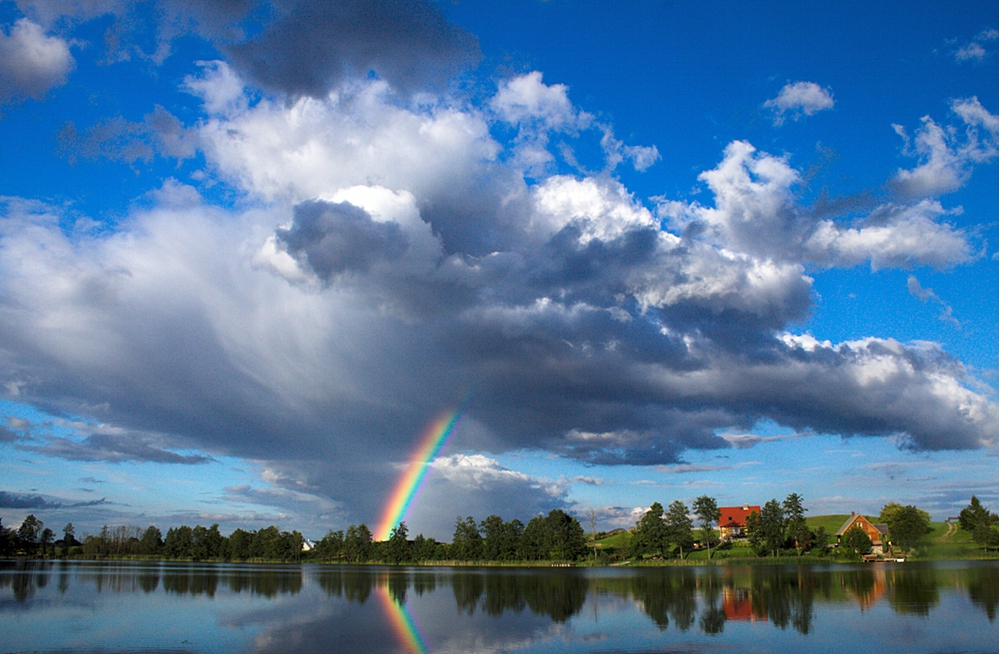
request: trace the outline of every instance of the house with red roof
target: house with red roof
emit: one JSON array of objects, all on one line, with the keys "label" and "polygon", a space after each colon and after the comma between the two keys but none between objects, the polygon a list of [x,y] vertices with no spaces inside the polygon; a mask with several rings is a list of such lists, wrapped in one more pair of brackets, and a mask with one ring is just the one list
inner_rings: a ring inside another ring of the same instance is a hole
[{"label": "house with red roof", "polygon": [[761,510],[760,505],[751,505],[745,504],[741,506],[731,507],[719,507],[720,515],[718,522],[721,538],[725,539],[734,538],[740,538],[745,536],[746,518],[752,513],[756,513],[760,516]]}]

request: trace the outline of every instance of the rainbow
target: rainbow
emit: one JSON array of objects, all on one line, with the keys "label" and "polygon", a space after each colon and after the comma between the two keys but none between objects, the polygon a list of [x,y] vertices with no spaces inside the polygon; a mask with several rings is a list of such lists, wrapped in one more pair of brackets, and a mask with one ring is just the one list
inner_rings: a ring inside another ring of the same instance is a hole
[{"label": "rainbow", "polygon": [[463,406],[446,412],[436,418],[423,433],[417,449],[412,456],[404,474],[398,481],[383,512],[375,530],[374,539],[378,541],[384,541],[389,539],[392,529],[403,520],[429,468],[429,464],[441,450],[462,416]]}]

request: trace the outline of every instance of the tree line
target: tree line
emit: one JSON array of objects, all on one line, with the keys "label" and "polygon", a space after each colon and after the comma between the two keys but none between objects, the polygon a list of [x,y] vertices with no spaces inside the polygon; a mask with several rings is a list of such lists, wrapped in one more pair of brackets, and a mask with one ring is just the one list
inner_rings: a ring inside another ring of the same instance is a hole
[{"label": "tree line", "polygon": [[[0,525],[0,556],[81,556],[87,558],[137,557],[205,561],[314,561],[352,563],[493,562],[579,561],[587,556],[587,537],[578,519],[557,508],[525,523],[492,515],[479,522],[472,517],[457,517],[451,544],[418,535],[411,540],[405,521],[393,529],[387,541],[375,541],[367,524],[351,525],[345,530],[329,531],[311,551],[303,552],[304,537],[297,531],[282,531],[274,525],[258,530],[235,529],[228,537],[220,533],[218,525],[170,528],[164,536],[156,526],[104,526],[99,533],[77,540],[72,522],[63,527],[63,539],[55,540],[55,533],[32,514],[15,530]],[[714,497],[701,496],[689,507],[677,499],[665,509],[655,501],[636,524],[619,556],[656,559],[683,558],[697,546],[708,550],[732,547],[732,540],[722,540],[714,527],[721,514]],[[792,492],[782,503],[773,498],[746,518],[745,541],[756,556],[779,556],[789,552],[826,554],[832,536],[821,526],[812,530],[806,522],[802,496]],[[876,522],[887,524],[892,544],[911,548],[930,531],[930,514],[913,506],[890,503],[884,506]],[[959,524],[981,548],[998,548],[998,514],[987,510],[975,496],[959,516]],[[873,542],[860,528],[854,527],[841,536],[841,548],[861,555],[871,550]],[[595,518],[591,518],[595,560],[597,556]],[[702,528],[696,530],[694,516]]]},{"label": "tree line", "polygon": [[62,539],[54,541],[54,533],[33,515],[28,515],[16,531],[0,526],[0,556],[21,555],[46,557],[60,555],[81,556],[85,558],[113,558],[136,557],[202,561],[220,560],[237,561],[298,561],[302,560],[304,537],[297,531],[287,532],[273,526],[251,531],[236,529],[228,537],[221,534],[218,524],[191,527],[185,525],[168,529],[165,537],[158,527],[152,525],[145,529],[134,525],[104,526],[97,535],[85,535],[82,541],[76,539],[72,522],[64,526]]},{"label": "tree line", "polygon": [[313,556],[321,561],[358,563],[379,562],[394,564],[428,562],[487,562],[575,561],[585,556],[587,549],[586,537],[578,519],[559,509],[554,509],[547,514],[534,517],[526,525],[517,519],[505,521],[499,515],[492,515],[478,523],[472,516],[457,517],[452,542],[443,543],[419,534],[411,541],[406,523],[402,522],[392,530],[387,541],[373,542],[368,525],[351,526],[346,530],[331,531],[317,543]]}]

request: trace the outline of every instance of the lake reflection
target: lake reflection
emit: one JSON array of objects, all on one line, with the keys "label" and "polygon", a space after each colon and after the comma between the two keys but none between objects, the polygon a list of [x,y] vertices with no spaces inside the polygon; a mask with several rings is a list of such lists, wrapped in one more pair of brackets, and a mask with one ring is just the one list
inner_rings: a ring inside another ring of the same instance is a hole
[{"label": "lake reflection", "polygon": [[948,652],[997,652],[998,565],[994,562],[878,564],[850,566],[786,566],[650,568],[396,568],[324,566],[60,562],[0,562],[0,651],[85,651],[436,652],[518,651],[537,652],[578,652],[715,651],[721,649],[765,652],[806,648],[810,651]]}]

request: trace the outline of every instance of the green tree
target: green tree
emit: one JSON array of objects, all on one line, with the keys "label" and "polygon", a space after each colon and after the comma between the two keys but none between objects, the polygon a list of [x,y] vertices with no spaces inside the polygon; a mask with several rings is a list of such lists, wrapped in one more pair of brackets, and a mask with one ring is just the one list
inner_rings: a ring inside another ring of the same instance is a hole
[{"label": "green tree", "polygon": [[764,541],[764,535],[761,520],[761,516],[755,511],[751,511],[746,519],[745,530],[749,544],[757,556],[764,556],[767,552],[767,548]]},{"label": "green tree", "polygon": [[167,558],[175,559],[192,558],[193,535],[193,531],[191,527],[184,525],[176,528],[169,528],[164,540],[163,551]]},{"label": "green tree", "polygon": [[786,526],[787,537],[793,540],[797,552],[800,556],[802,551],[808,546],[811,533],[806,523],[804,514],[807,510],[803,508],[801,496],[795,493],[791,493],[787,497],[782,505]]},{"label": "green tree", "polygon": [[829,542],[829,536],[824,526],[820,526],[816,531],[813,537],[813,548],[818,549],[820,555],[826,555],[828,550],[827,546]]},{"label": "green tree", "polygon": [[540,560],[548,558],[550,549],[548,528],[544,516],[540,514],[532,518],[525,527],[522,536],[519,551],[521,560]]},{"label": "green tree", "polygon": [[350,525],[346,533],[344,540],[344,556],[349,561],[357,563],[368,560],[371,552],[372,544],[372,538],[370,530],[364,522],[359,526]]},{"label": "green tree", "polygon": [[23,521],[17,532],[17,538],[22,548],[29,554],[35,552],[39,535],[43,527],[44,523],[36,518],[33,514],[29,514]]},{"label": "green tree", "polygon": [[457,515],[452,545],[452,555],[459,560],[468,561],[480,560],[483,554],[482,545],[482,538],[477,524],[471,515],[464,520]]},{"label": "green tree", "polygon": [[584,531],[578,519],[559,509],[554,509],[545,517],[552,535],[550,557],[554,560],[576,560],[586,555],[586,540]]},{"label": "green tree", "polygon": [[707,496],[700,496],[694,501],[693,508],[694,512],[699,518],[701,522],[705,540],[708,547],[708,558],[711,559],[711,548],[712,542],[715,538],[715,530],[711,527],[719,518],[721,513],[714,498]]},{"label": "green tree", "polygon": [[64,551],[70,547],[79,544],[75,537],[75,529],[72,523],[67,523],[63,530],[64,535],[63,542]]},{"label": "green tree", "polygon": [[232,532],[227,540],[227,550],[226,555],[228,559],[236,561],[244,561],[252,558],[251,550],[251,546],[254,537],[254,533],[238,528]]},{"label": "green tree", "polygon": [[157,527],[150,525],[143,533],[140,539],[139,548],[139,553],[147,556],[154,556],[158,554],[163,545],[162,533]]},{"label": "green tree", "polygon": [[414,540],[414,559],[417,561],[426,561],[435,560],[439,557],[437,551],[439,543],[433,538],[425,538],[423,534],[419,534]]},{"label": "green tree", "polygon": [[[903,510],[905,507],[895,502],[891,502],[883,506],[877,520],[878,523],[890,524],[899,512]],[[928,524],[931,522],[931,516],[927,511],[918,510]]]},{"label": "green tree", "polygon": [[666,539],[670,543],[678,547],[681,559],[683,559],[685,549],[690,550],[694,542],[692,521],[688,513],[688,508],[681,500],[675,500],[669,505],[665,518]]},{"label": "green tree", "polygon": [[41,532],[39,536],[39,544],[40,542],[42,556],[46,557],[46,552],[52,545],[55,534],[51,529],[46,527]]},{"label": "green tree", "polygon": [[344,542],[344,534],[343,530],[334,531],[330,530],[320,541],[317,545],[316,550],[317,556],[323,560],[330,561],[341,558],[343,554]]},{"label": "green tree", "polygon": [[663,518],[663,506],[655,501],[650,508],[636,524],[635,533],[631,542],[633,551],[637,556],[650,555],[663,555],[668,548],[667,533],[667,528]]},{"label": "green tree", "polygon": [[779,552],[784,545],[785,537],[785,523],[782,505],[775,499],[771,499],[762,507],[760,519],[760,534],[764,548],[774,556],[778,556]]},{"label": "green tree", "polygon": [[970,504],[959,513],[959,525],[963,530],[971,532],[973,540],[983,548],[996,547],[1000,541],[1000,532],[998,532],[998,516],[984,507],[976,496],[972,496]]},{"label": "green tree", "polygon": [[841,536],[841,545],[852,550],[857,554],[865,554],[871,550],[872,546],[872,542],[870,538],[859,525],[855,524]]},{"label": "green tree", "polygon": [[392,564],[398,564],[411,561],[412,557],[410,545],[408,541],[408,529],[405,522],[400,522],[397,526],[392,529],[386,548],[386,560]]},{"label": "green tree", "polygon": [[483,537],[483,543],[482,548],[484,558],[489,561],[497,561],[502,560],[506,546],[505,539],[504,520],[499,516],[494,514],[489,516],[481,522],[479,528]]},{"label": "green tree", "polygon": [[890,536],[894,542],[907,547],[912,547],[918,540],[931,531],[928,515],[914,506],[906,506],[890,513],[888,524]]}]

